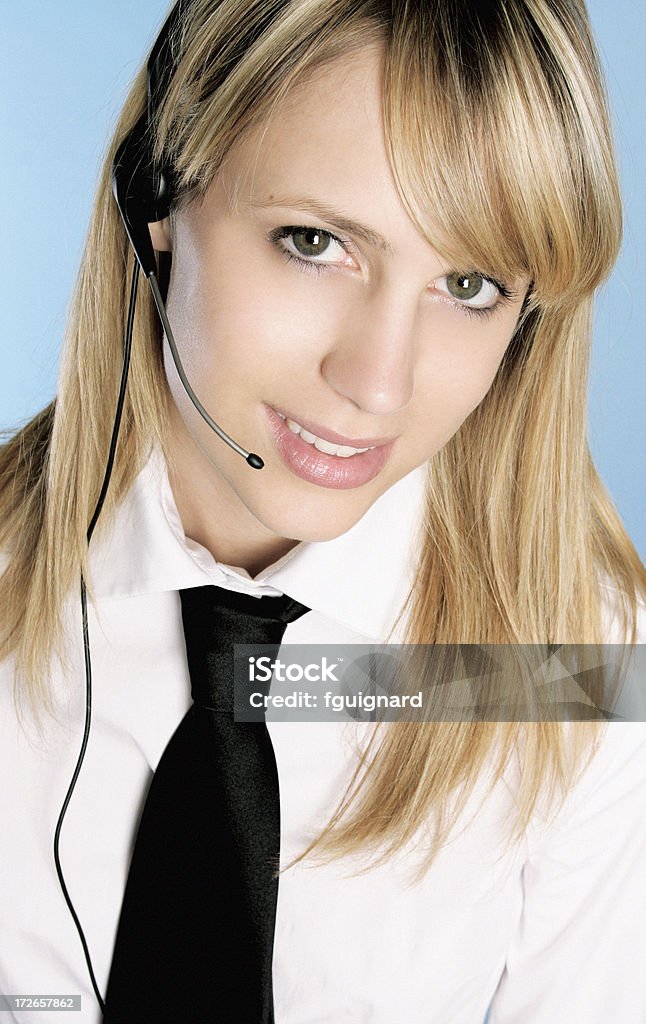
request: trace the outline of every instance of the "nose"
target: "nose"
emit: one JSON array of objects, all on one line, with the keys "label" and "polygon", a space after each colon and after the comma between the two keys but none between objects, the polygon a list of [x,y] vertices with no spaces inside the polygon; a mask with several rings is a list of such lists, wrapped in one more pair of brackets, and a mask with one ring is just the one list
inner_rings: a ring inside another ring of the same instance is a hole
[{"label": "nose", "polygon": [[415,324],[416,320],[415,303],[404,299],[394,300],[392,294],[379,299],[374,295],[367,297],[339,326],[334,343],[327,351],[321,363],[321,374],[331,388],[367,413],[382,415],[399,411],[409,403],[413,395],[416,352]]}]

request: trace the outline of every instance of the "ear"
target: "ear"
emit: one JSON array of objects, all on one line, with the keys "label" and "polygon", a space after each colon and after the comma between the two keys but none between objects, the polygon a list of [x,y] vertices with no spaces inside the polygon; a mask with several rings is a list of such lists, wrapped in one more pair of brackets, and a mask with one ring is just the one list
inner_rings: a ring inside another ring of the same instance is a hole
[{"label": "ear", "polygon": [[172,251],[172,240],[170,226],[170,219],[167,217],[160,221],[154,222],[148,224],[152,241],[153,247],[155,251]]}]

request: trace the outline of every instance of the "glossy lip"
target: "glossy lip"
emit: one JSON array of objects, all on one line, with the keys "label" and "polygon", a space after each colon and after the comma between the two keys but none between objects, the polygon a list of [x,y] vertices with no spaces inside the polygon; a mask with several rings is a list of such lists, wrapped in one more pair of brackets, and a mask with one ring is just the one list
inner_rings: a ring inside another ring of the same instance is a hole
[{"label": "glossy lip", "polygon": [[330,489],[347,489],[359,487],[373,480],[380,472],[388,460],[395,444],[395,440],[371,448],[367,451],[345,458],[321,452],[289,429],[286,423],[272,407],[264,405],[268,426],[276,448],[283,462],[295,475],[308,482]]},{"label": "glossy lip", "polygon": [[305,419],[300,418],[281,409],[273,408],[279,415],[294,421],[307,431],[333,444],[361,448],[377,447],[391,443],[397,438],[390,437],[364,438],[350,438]]}]

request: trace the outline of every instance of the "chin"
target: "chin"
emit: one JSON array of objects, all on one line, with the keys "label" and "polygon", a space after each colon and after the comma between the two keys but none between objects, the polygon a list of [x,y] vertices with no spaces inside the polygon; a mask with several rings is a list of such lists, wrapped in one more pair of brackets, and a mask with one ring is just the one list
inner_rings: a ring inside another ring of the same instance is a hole
[{"label": "chin", "polygon": [[258,517],[265,527],[278,536],[300,542],[322,542],[332,540],[344,534],[356,524],[365,510],[358,514],[348,515],[344,517],[331,515],[324,516],[315,513],[309,514],[302,508],[290,516],[284,516],[284,510],[277,510],[276,516],[268,516],[264,509]]}]

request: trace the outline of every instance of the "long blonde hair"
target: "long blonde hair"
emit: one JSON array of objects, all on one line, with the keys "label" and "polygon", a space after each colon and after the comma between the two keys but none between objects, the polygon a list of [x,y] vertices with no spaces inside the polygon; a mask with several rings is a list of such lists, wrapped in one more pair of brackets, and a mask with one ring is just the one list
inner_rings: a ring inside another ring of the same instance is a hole
[{"label": "long blonde hair", "polygon": [[[580,0],[508,0],[482,8],[453,1],[383,0],[190,0],[171,42],[175,68],[155,126],[154,146],[161,163],[173,166],[179,186],[175,209],[202,198],[235,140],[264,122],[281,98],[316,68],[375,39],[384,43],[384,119],[391,163],[401,199],[422,234],[456,266],[475,267],[503,280],[522,274],[533,282],[523,317],[487,396],[428,465],[424,540],[411,593],[403,611],[408,643],[602,643],[601,580],[605,577],[623,596],[620,611],[628,640],[635,642],[637,596],[646,593],[645,570],[593,465],[587,442],[587,383],[592,295],[613,266],[621,240],[621,211],[604,88],[584,6]],[[0,582],[0,656],[14,656],[16,686],[37,709],[50,708],[45,680],[49,657],[66,653],[62,608],[77,591],[80,569],[88,577],[86,530],[100,490],[118,391],[128,288],[133,259],[110,189],[110,167],[116,148],[146,107],[145,68],[136,77],[107,153],[68,322],[58,398],[5,444],[0,455],[0,547],[8,561]],[[580,722],[566,734],[563,723],[432,722],[376,729],[335,815],[307,851],[328,857],[371,848],[383,859],[409,841],[423,822],[433,822],[430,864],[487,765],[494,787],[514,750],[523,752],[515,838],[521,837],[544,789],[555,809],[596,749],[598,727]],[[98,531],[104,530],[154,444],[167,448],[168,391],[162,363],[162,337],[149,293],[142,288],[136,316],[132,364],[115,471]]]}]

